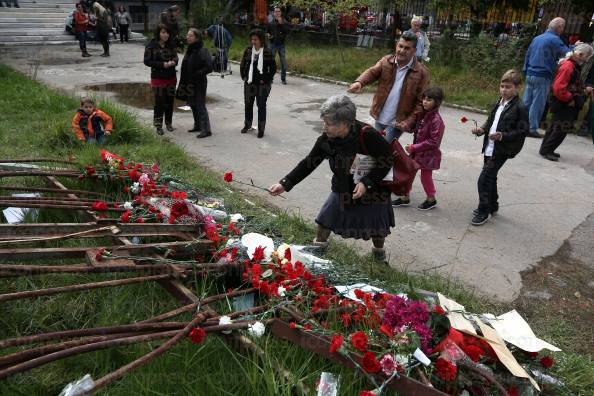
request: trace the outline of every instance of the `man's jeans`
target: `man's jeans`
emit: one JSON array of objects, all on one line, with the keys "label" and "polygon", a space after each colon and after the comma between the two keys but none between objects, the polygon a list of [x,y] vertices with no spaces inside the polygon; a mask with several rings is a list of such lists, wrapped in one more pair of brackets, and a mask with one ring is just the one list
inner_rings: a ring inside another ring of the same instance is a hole
[{"label": "man's jeans", "polygon": [[381,131],[385,131],[385,139],[390,143],[395,139],[399,139],[402,134],[401,130],[395,128],[394,126],[381,123],[377,121],[376,121],[374,126],[376,130]]},{"label": "man's jeans", "polygon": [[276,60],[276,54],[278,51],[280,60],[281,66],[281,81],[286,81],[286,77],[287,67],[285,55],[285,48],[284,44],[273,44],[271,48],[274,60],[275,58]]},{"label": "man's jeans", "polygon": [[523,101],[529,112],[529,128],[531,132],[537,131],[548,97],[551,85],[551,80],[545,77],[527,76],[526,79],[526,86],[524,94]]}]

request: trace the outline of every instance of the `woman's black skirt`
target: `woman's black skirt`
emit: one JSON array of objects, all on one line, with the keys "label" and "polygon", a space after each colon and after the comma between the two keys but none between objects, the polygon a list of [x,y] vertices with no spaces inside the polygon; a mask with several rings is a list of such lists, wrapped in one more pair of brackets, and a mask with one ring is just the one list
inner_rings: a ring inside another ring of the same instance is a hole
[{"label": "woman's black skirt", "polygon": [[341,202],[339,193],[332,192],[322,207],[315,221],[318,224],[345,238],[351,238],[368,240],[373,237],[384,237],[390,234],[390,228],[395,226],[395,220],[392,206],[389,201],[383,202],[376,202],[365,204],[356,204],[346,205]]}]

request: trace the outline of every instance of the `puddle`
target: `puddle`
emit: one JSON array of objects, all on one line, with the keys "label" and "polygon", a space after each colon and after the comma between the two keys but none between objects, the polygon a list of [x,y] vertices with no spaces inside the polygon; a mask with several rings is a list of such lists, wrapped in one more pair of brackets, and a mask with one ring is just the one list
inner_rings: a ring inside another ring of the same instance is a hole
[{"label": "puddle", "polygon": [[[97,92],[109,92],[115,94],[116,99],[122,103],[136,108],[149,110],[153,109],[153,94],[149,84],[144,82],[140,83],[110,83],[84,86],[82,89]],[[183,112],[183,110],[179,110],[178,107],[186,105],[186,103],[175,99],[174,110],[176,112]],[[206,104],[219,102],[219,99],[207,95]]]}]

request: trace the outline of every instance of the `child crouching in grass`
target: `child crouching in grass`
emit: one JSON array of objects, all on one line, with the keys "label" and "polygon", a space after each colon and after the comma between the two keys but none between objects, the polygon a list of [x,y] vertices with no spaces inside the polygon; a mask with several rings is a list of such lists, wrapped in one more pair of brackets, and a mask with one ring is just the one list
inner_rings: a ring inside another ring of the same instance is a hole
[{"label": "child crouching in grass", "polygon": [[87,97],[81,98],[81,107],[76,113],[72,121],[72,126],[77,139],[84,142],[95,144],[103,144],[105,141],[105,135],[111,135],[113,128],[112,118],[107,114],[96,107],[94,101]]},{"label": "child crouching in grass", "polygon": [[[441,152],[439,148],[443,137],[445,126],[443,121],[439,113],[439,108],[444,98],[444,94],[442,89],[438,87],[432,87],[425,90],[423,94],[423,112],[418,115],[415,127],[413,131],[414,135],[413,144],[406,145],[405,149],[415,161],[419,164],[421,174],[420,179],[426,195],[426,200],[416,208],[424,211],[435,208],[438,205],[435,197],[436,191],[432,177],[433,170],[440,169],[441,157]],[[400,197],[392,202],[393,207],[404,206],[410,205],[410,190],[406,196]]]}]

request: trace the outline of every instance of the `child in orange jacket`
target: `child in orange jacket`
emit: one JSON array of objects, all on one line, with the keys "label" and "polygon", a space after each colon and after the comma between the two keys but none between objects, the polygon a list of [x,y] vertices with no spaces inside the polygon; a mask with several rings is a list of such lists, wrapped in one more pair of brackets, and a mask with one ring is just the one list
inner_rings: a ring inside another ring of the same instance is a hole
[{"label": "child in orange jacket", "polygon": [[94,144],[103,144],[105,141],[105,135],[111,135],[113,128],[112,118],[107,114],[96,107],[94,101],[91,99],[86,97],[81,99],[81,107],[76,113],[72,121],[72,126],[75,134],[78,140]]}]

